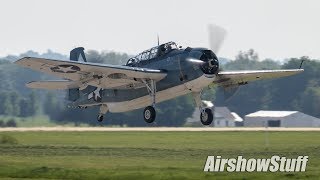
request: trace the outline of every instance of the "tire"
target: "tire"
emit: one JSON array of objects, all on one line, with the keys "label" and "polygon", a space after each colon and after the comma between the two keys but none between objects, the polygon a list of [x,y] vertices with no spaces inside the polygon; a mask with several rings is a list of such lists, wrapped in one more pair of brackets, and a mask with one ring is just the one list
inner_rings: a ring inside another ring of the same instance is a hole
[{"label": "tire", "polygon": [[207,108],[204,108],[206,109],[202,112],[201,112],[200,116],[200,120],[203,125],[207,125],[206,126],[211,124],[213,120],[213,114],[211,109]]},{"label": "tire", "polygon": [[154,122],[154,121],[156,117],[156,112],[154,108],[155,107],[149,106],[145,108],[143,114],[145,122],[150,123]]},{"label": "tire", "polygon": [[102,122],[104,118],[103,115],[98,115],[97,120],[99,121],[97,122]]}]

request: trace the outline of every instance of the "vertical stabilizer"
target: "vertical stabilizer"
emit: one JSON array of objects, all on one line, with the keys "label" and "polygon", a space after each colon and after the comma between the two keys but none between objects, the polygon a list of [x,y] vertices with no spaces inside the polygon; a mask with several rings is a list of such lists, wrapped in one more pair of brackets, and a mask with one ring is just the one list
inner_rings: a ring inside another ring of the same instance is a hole
[{"label": "vertical stabilizer", "polygon": [[79,61],[79,60],[80,54],[84,62],[87,62],[84,52],[84,48],[82,47],[77,47],[70,51],[70,60],[73,61]]},{"label": "vertical stabilizer", "polygon": [[[82,47],[77,47],[70,51],[70,60],[73,61],[79,61],[79,60],[80,54],[84,62],[87,62],[84,52],[84,48]],[[79,88],[72,88],[74,89],[69,89],[68,92],[68,100],[71,101],[76,101],[80,96]]]}]

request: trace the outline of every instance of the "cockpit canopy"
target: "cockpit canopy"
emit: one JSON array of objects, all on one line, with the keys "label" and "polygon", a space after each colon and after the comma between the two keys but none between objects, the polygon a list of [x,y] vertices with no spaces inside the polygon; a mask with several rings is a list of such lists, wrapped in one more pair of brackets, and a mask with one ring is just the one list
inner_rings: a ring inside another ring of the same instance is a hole
[{"label": "cockpit canopy", "polygon": [[129,59],[126,64],[128,66],[133,66],[141,61],[144,61],[159,57],[160,57],[170,52],[175,49],[178,49],[178,47],[175,42],[168,42],[144,51],[136,56]]}]

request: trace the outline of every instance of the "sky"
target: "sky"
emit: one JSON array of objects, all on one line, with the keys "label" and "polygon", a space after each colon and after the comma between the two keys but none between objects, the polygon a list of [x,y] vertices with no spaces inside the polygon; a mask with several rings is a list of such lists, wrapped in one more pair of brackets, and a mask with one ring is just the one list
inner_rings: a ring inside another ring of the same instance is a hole
[{"label": "sky", "polygon": [[67,54],[74,47],[82,46],[87,49],[115,51],[136,54],[157,44],[157,34],[159,34],[160,42],[174,41],[184,47],[209,47],[207,27],[210,22],[223,27],[228,33],[223,45],[218,54],[221,57],[234,58],[239,51],[245,51],[252,48],[258,52],[260,59],[270,58],[278,60],[293,57],[307,56],[320,59],[320,1],[314,0],[177,0],[66,0],[0,0],[0,56],[5,56],[9,54],[17,55],[28,50],[32,50],[42,53],[50,49],[56,52]]}]

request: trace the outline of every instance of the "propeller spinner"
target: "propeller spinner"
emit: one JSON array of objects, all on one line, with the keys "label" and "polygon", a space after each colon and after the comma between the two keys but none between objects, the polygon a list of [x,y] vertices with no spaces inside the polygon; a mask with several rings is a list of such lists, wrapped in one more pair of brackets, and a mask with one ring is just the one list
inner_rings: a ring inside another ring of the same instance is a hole
[{"label": "propeller spinner", "polygon": [[217,56],[210,50],[203,50],[203,54],[201,55],[200,59],[203,63],[200,65],[201,69],[205,74],[209,74],[211,75],[217,73],[219,68],[219,64]]}]

